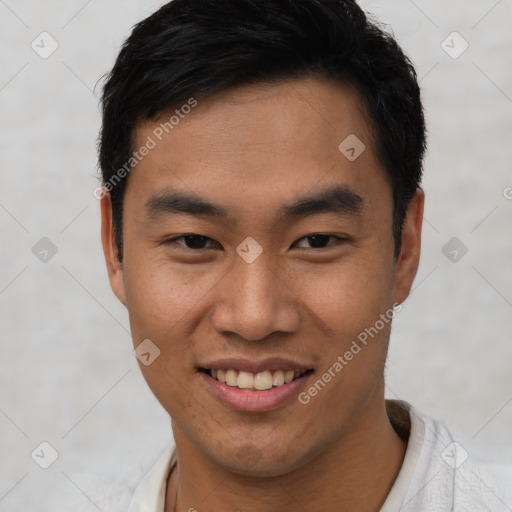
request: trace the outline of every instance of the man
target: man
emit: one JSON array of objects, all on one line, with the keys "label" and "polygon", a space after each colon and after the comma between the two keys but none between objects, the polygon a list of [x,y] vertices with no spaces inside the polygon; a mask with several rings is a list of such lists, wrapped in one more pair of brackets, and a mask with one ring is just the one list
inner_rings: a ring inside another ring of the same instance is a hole
[{"label": "man", "polygon": [[171,418],[174,441],[135,491],[129,512],[239,511],[450,511],[509,510],[512,503],[485,468],[474,461],[443,425],[425,417],[407,402],[384,400],[384,371],[392,319],[409,294],[419,263],[424,194],[420,186],[426,131],[415,70],[392,37],[370,22],[353,0],[174,0],[137,25],[122,49],[104,88],[100,160],[103,175],[102,240],[112,290],[128,310],[134,344],[146,382]]}]

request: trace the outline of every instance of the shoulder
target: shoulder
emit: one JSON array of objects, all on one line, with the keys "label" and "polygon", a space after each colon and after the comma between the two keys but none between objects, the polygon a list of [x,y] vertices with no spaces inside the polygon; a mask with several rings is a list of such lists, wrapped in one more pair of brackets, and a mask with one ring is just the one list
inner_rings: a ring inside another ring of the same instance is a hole
[{"label": "shoulder", "polygon": [[497,483],[503,487],[508,487],[509,496],[512,496],[512,464],[504,464],[488,462],[483,462],[483,460],[480,464],[480,469],[484,475],[489,475],[489,477],[494,479]]},{"label": "shoulder", "polygon": [[480,512],[492,510],[494,512],[510,512],[512,508],[512,464],[501,464],[486,462],[474,457],[466,443],[457,440],[443,422],[433,419],[422,413],[410,404],[401,400],[387,406],[392,422],[400,436],[400,429],[396,428],[397,423],[406,434],[409,421],[399,411],[400,408],[408,412],[410,423],[407,450],[402,473],[407,474],[407,490],[401,501],[403,511],[423,511]]},{"label": "shoulder", "polygon": [[454,512],[470,510],[474,512],[491,510],[495,512],[506,512],[512,510],[512,464],[503,464],[482,460],[474,455],[466,443],[457,440],[449,429],[443,422],[427,417],[411,407],[410,410],[425,426],[424,456],[428,456],[430,465],[443,476],[444,483],[449,488],[452,495]]},{"label": "shoulder", "polygon": [[483,498],[487,507],[493,504],[490,509],[498,511],[505,510],[510,511],[512,508],[512,464],[506,464],[484,461],[477,459],[472,459],[466,470],[460,472],[459,479],[459,487],[464,491],[469,492],[466,487],[470,484],[473,492],[482,499]]},{"label": "shoulder", "polygon": [[131,468],[121,467],[110,467],[98,472],[84,470],[76,472],[66,472],[61,475],[55,488],[49,490],[45,500],[45,510],[56,512],[72,510],[83,512],[122,512],[127,511],[135,489],[148,470],[142,467],[135,466]]}]

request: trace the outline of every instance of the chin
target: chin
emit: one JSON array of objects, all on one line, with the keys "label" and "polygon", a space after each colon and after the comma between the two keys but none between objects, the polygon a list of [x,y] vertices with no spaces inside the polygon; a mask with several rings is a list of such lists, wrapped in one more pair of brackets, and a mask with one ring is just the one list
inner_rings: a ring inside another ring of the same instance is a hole
[{"label": "chin", "polygon": [[299,457],[297,451],[291,451],[285,450],[281,445],[281,451],[273,449],[267,446],[264,450],[251,443],[246,443],[235,449],[229,451],[229,453],[224,453],[222,457],[214,456],[212,459],[217,465],[223,467],[227,471],[243,476],[267,478],[281,476],[289,473],[297,469],[302,466],[304,457]]}]

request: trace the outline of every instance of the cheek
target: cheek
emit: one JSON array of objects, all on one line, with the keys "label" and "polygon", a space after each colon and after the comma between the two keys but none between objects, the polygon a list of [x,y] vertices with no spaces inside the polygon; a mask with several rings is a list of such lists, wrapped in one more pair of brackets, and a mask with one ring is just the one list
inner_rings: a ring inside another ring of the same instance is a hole
[{"label": "cheek", "polygon": [[382,375],[386,356],[393,315],[392,266],[370,257],[366,262],[362,259],[341,266],[334,272],[318,272],[316,276],[297,278],[295,292],[303,298],[323,335],[319,341],[321,347],[311,347],[315,350],[321,350],[322,356],[321,364],[309,386],[300,397],[300,402],[308,412],[311,429],[317,425],[316,418],[321,418],[326,431],[338,432],[349,418],[356,417],[363,404],[369,400]]},{"label": "cheek", "polygon": [[144,258],[137,259],[127,253],[125,261],[125,285],[130,324],[134,347],[147,338],[158,347],[160,354],[150,365],[139,364],[142,373],[148,385],[161,405],[168,411],[172,411],[176,419],[193,417],[197,412],[197,404],[188,391],[191,377],[195,374],[191,342],[194,337],[194,319],[199,318],[206,301],[208,290],[214,287],[219,277],[206,274],[200,277],[174,265],[162,259],[153,260],[146,254]]},{"label": "cheek", "polygon": [[130,321],[134,337],[153,337],[165,344],[169,340],[178,345],[174,348],[179,348],[180,340],[190,333],[190,321],[207,301],[208,294],[222,278],[222,273],[218,271],[208,271],[206,265],[203,272],[196,267],[189,269],[182,265],[176,265],[163,258],[152,260],[148,257],[140,262],[135,259],[126,261],[125,276],[125,284],[127,303],[130,314]]},{"label": "cheek", "polygon": [[313,265],[305,272],[295,272],[293,277],[289,277],[294,293],[309,309],[326,333],[327,337],[346,339],[355,336],[364,328],[372,324],[392,306],[393,294],[393,264],[382,253],[362,254],[329,266]]}]

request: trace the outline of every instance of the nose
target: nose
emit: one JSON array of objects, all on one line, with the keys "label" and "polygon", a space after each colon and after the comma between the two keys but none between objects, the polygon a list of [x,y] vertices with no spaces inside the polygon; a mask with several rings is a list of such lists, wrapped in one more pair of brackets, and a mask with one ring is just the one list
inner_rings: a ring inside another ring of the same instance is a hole
[{"label": "nose", "polygon": [[216,290],[217,296],[216,307],[212,316],[213,325],[217,332],[224,334],[233,333],[247,340],[255,341],[263,339],[275,332],[288,333],[296,331],[300,324],[300,313],[297,293],[293,289],[293,283],[288,283],[284,272],[270,266],[269,262],[262,255],[250,264],[239,257],[231,270],[218,285]]}]

